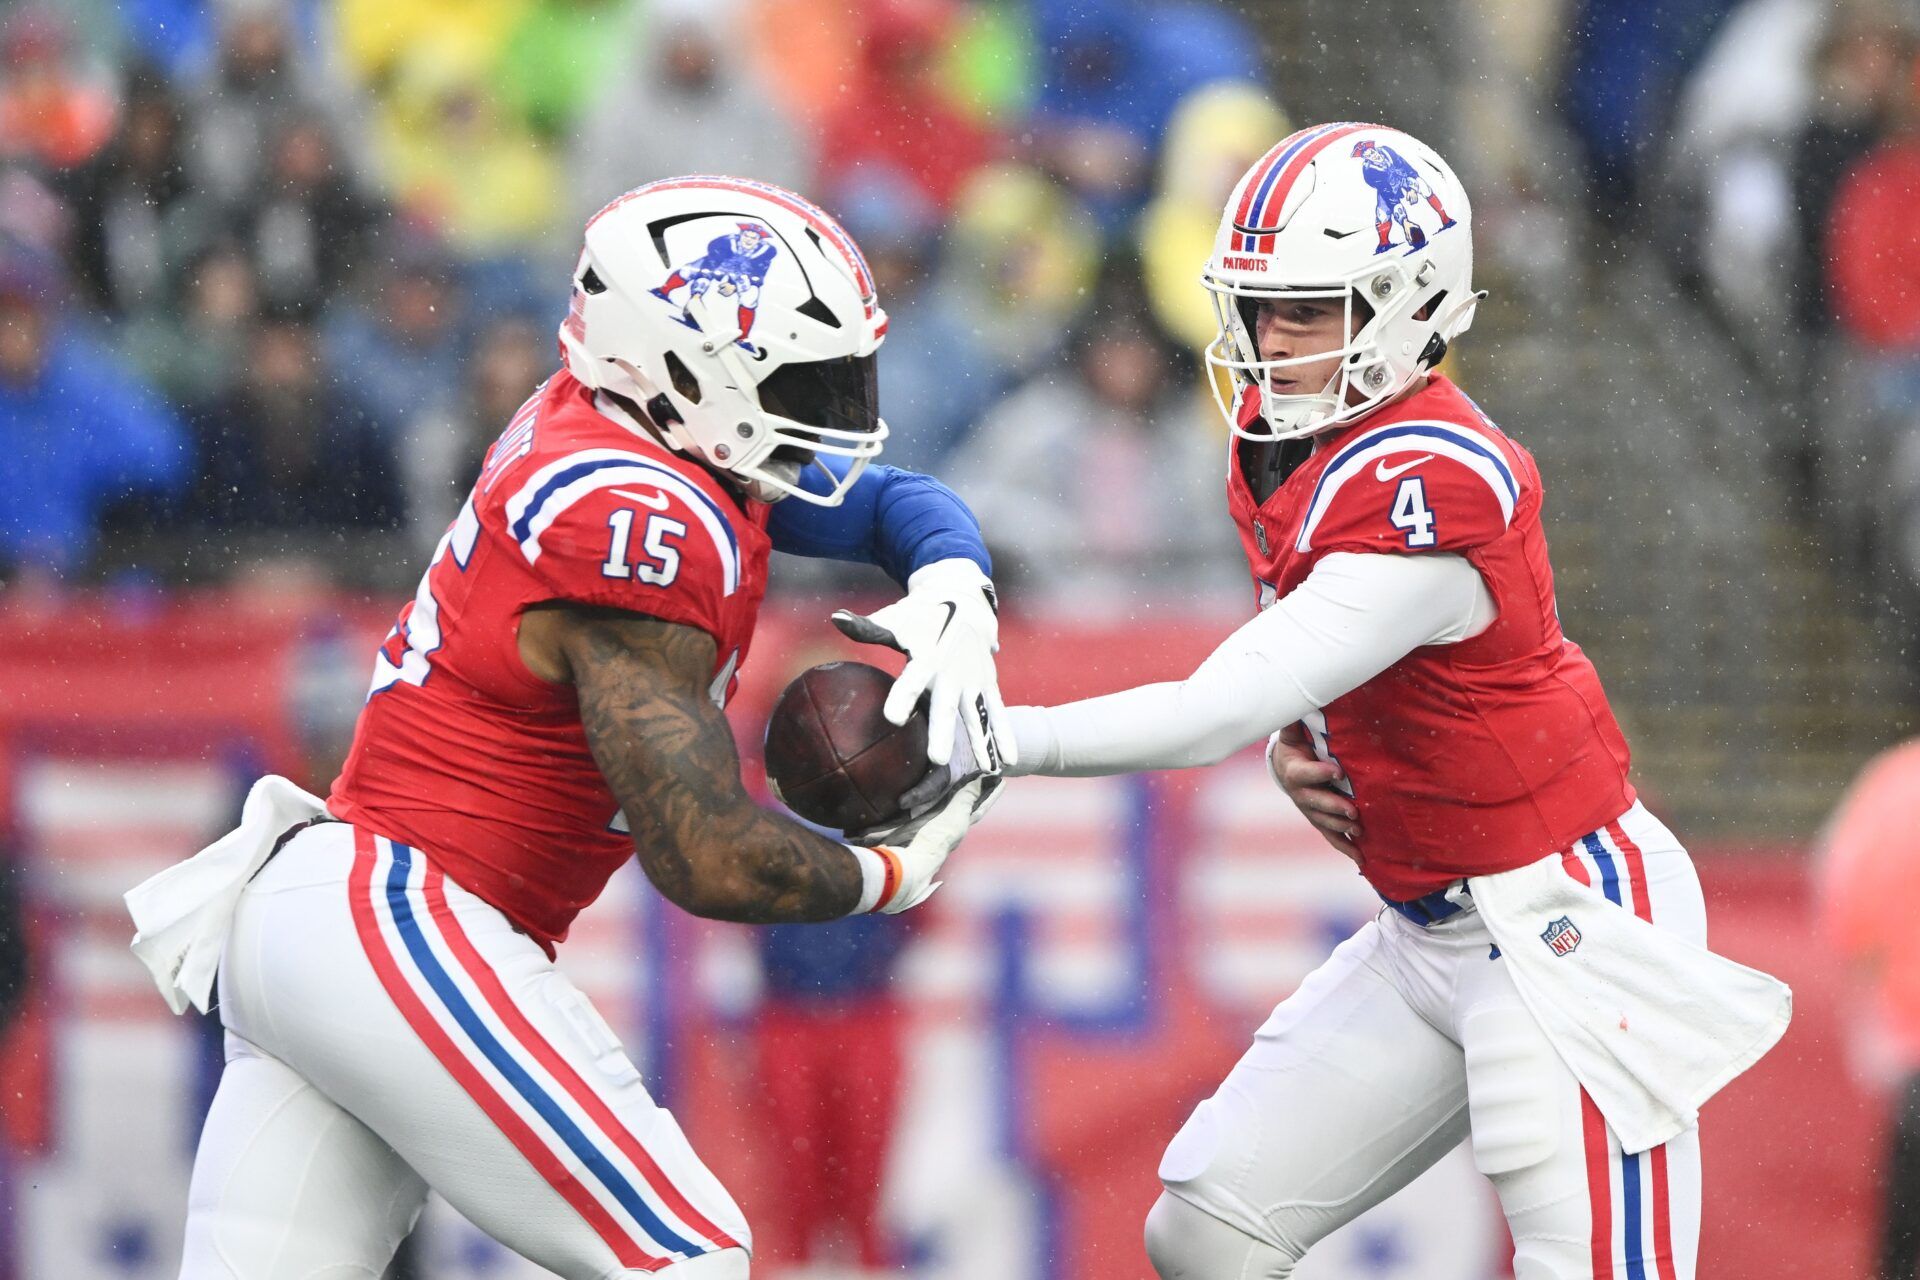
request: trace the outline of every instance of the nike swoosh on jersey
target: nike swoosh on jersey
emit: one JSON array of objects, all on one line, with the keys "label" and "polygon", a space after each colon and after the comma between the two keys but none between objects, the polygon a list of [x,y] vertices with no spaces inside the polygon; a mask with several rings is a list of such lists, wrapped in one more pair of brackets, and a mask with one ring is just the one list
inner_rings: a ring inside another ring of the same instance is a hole
[{"label": "nike swoosh on jersey", "polygon": [[1381,459],[1375,470],[1375,476],[1379,481],[1387,482],[1428,460],[1432,460],[1435,455],[1428,454],[1421,457],[1399,465],[1389,468],[1386,463],[1385,459]]},{"label": "nike swoosh on jersey", "polygon": [[642,494],[616,488],[609,491],[613,494],[631,499],[656,511],[665,511],[670,507],[671,501],[664,493],[656,493],[649,495]]}]

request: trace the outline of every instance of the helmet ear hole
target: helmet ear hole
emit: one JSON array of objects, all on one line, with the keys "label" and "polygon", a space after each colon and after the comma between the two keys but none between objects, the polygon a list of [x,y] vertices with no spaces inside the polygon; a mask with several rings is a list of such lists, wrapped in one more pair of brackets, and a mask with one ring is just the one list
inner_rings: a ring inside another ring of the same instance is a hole
[{"label": "helmet ear hole", "polygon": [[590,295],[598,295],[606,292],[608,286],[603,282],[592,266],[588,266],[582,273],[579,280],[580,287]]},{"label": "helmet ear hole", "polygon": [[1431,296],[1412,316],[1415,321],[1424,322],[1431,320],[1438,310],[1441,304],[1448,295],[1448,291],[1443,289]]},{"label": "helmet ear hole", "polygon": [[664,353],[664,363],[668,371],[673,389],[690,403],[699,404],[702,398],[702,390],[698,379],[674,351],[669,350]]}]

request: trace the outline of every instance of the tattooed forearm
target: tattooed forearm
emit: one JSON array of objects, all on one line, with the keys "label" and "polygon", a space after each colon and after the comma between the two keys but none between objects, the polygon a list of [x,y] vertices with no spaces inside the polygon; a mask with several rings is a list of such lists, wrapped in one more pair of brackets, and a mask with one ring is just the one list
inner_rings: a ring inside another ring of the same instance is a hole
[{"label": "tattooed forearm", "polygon": [[705,693],[716,653],[713,639],[697,629],[629,615],[581,615],[569,625],[563,647],[577,689],[583,725],[596,762],[628,819],[639,858],[649,877],[666,897],[698,916],[755,923],[827,920],[852,911],[861,896],[860,867],[845,847],[753,804],[741,783],[738,758],[729,723]]}]

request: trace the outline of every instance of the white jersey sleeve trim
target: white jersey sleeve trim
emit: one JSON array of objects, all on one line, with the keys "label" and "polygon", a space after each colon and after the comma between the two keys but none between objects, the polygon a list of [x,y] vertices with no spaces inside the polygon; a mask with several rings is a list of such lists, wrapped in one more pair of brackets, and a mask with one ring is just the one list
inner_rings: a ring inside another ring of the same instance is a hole
[{"label": "white jersey sleeve trim", "polygon": [[741,572],[739,545],[728,518],[708,495],[662,462],[631,452],[612,449],[582,450],[543,466],[505,504],[509,531],[530,565],[540,558],[544,533],[571,506],[599,489],[622,484],[644,484],[677,498],[691,511],[713,542],[722,564],[724,595],[731,596],[738,588]]},{"label": "white jersey sleeve trim", "polygon": [[1309,503],[1308,511],[1295,547],[1299,553],[1311,550],[1311,539],[1342,486],[1391,455],[1417,450],[1459,461],[1486,481],[1502,511],[1503,521],[1509,524],[1520,492],[1519,482],[1500,447],[1481,432],[1453,422],[1415,422],[1389,424],[1365,433],[1344,446],[1322,474]]},{"label": "white jersey sleeve trim", "polygon": [[1093,776],[1213,764],[1340,698],[1424,645],[1452,643],[1481,631],[1491,620],[1493,602],[1479,573],[1465,558],[1451,552],[1413,556],[1339,552],[1324,557],[1301,584],[1235,632],[1184,681],[1154,684],[1056,707],[1014,707],[1009,713],[1019,760],[1007,773]]}]

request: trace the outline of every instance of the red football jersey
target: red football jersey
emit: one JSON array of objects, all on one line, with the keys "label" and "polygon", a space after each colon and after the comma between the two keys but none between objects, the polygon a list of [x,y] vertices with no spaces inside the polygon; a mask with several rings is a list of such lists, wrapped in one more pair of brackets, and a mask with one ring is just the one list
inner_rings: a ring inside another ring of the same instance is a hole
[{"label": "red football jersey", "polygon": [[1423,646],[1306,721],[1318,754],[1342,764],[1360,813],[1362,870],[1376,889],[1394,901],[1412,900],[1465,876],[1513,869],[1570,846],[1632,805],[1628,749],[1590,660],[1561,633],[1542,522],[1542,482],[1531,454],[1501,433],[1451,381],[1437,376],[1416,394],[1330,433],[1263,504],[1255,504],[1236,449],[1229,470],[1229,503],[1265,607],[1302,583],[1320,557],[1332,552],[1460,553],[1481,573],[1499,612],[1487,630],[1458,644]]},{"label": "red football jersey", "polygon": [[476,485],[376,658],[374,681],[347,760],[327,802],[334,815],[426,852],[456,882],[496,907],[550,950],[633,850],[624,820],[588,749],[573,687],[536,678],[523,664],[516,644],[520,614],[530,606],[555,599],[622,609],[705,630],[718,644],[710,696],[723,705],[745,658],[766,585],[768,505],[737,498],[704,469],[595,410],[590,392],[563,369],[534,394],[489,451]]}]

